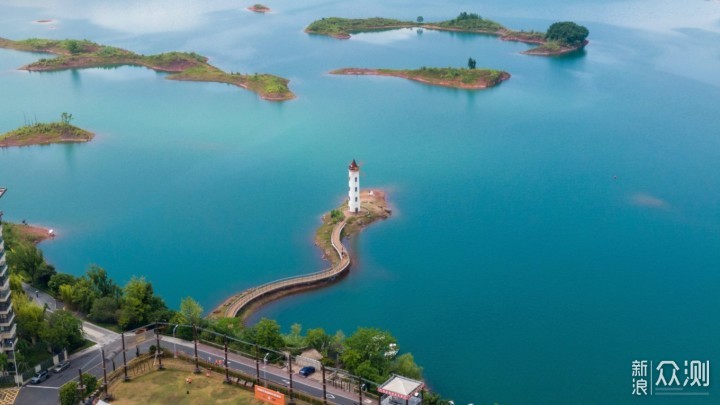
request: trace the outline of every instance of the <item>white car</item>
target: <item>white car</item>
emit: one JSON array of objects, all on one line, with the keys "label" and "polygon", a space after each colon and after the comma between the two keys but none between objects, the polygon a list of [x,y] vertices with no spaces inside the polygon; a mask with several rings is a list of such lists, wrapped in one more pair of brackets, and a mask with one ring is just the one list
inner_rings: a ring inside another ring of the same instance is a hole
[{"label": "white car", "polygon": [[53,370],[55,373],[59,373],[66,369],[70,366],[70,361],[66,360],[56,365],[53,369]]}]

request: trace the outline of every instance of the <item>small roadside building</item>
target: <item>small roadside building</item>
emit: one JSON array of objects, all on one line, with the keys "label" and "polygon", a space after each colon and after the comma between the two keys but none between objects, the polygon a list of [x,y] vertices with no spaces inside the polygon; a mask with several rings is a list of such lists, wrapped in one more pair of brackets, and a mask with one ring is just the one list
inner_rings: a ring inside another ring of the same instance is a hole
[{"label": "small roadside building", "polygon": [[383,395],[381,399],[381,405],[419,405],[423,402],[421,393],[424,386],[423,382],[396,375],[393,375],[390,379],[380,386],[377,390]]}]

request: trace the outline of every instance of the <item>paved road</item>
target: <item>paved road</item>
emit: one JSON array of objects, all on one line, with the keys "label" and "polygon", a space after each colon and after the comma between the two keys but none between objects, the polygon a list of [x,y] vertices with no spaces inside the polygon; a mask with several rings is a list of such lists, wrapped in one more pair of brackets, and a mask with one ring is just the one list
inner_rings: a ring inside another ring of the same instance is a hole
[{"label": "paved road", "polygon": [[[123,361],[120,334],[87,322],[83,322],[83,329],[87,339],[96,342],[96,345],[70,356],[71,367],[58,374],[52,373],[49,379],[38,385],[27,385],[21,389],[15,404],[40,405],[56,405],[58,401],[58,388],[67,382],[78,378],[78,369],[102,378],[101,346],[105,352],[107,372],[122,367]],[[128,362],[136,356],[136,346],[143,352],[147,352],[150,345],[155,344],[155,333],[151,330],[141,335],[126,334],[126,357]],[[260,365],[260,379],[289,387],[291,379],[287,369],[281,369],[273,365]],[[322,386],[319,382],[297,375],[298,369],[293,369],[292,384],[295,391],[304,392],[318,398],[322,398]],[[194,357],[193,343],[167,336],[161,336],[161,347],[172,354],[175,350]],[[229,352],[228,359],[229,368],[243,372],[254,377],[257,372],[254,360]],[[23,288],[34,301],[40,305],[48,304],[48,311],[52,312],[57,308],[63,308],[62,302],[23,283]],[[342,405],[359,404],[359,396],[327,385],[328,401]],[[224,359],[224,353],[222,349],[200,343],[198,347],[199,358],[213,362]],[[363,398],[364,405],[370,405],[373,401]]]},{"label": "paved road", "polygon": [[[120,339],[120,334],[98,326],[89,322],[83,321],[83,330],[87,339],[101,345],[105,345],[117,340]],[[38,290],[31,286],[23,282],[23,288],[27,295],[37,304],[42,307],[47,304],[48,308],[48,312],[53,312],[58,309],[64,309],[64,304],[62,301],[58,300],[46,293]]]},{"label": "paved road", "polygon": [[[15,403],[22,405],[56,405],[58,400],[58,389],[68,381],[77,380],[79,369],[102,379],[102,364],[99,344],[69,357],[72,363],[71,367],[58,374],[52,373],[50,378],[41,384],[35,385],[29,384],[22,388]],[[297,392],[303,392],[318,398],[322,397],[322,385],[316,381],[302,377],[297,374],[298,369],[294,369],[292,380],[293,389]],[[287,369],[281,369],[273,365],[265,366],[261,364],[260,369],[261,380],[265,380],[288,387],[291,379]],[[122,367],[123,361],[120,341],[114,341],[104,346],[106,357],[107,372]],[[163,335],[161,345],[166,352],[181,352],[190,357],[194,356],[193,343]],[[251,376],[255,376],[257,372],[255,361],[229,352],[228,359],[229,369],[241,371]],[[128,362],[136,356],[136,346],[140,349],[141,353],[145,353],[149,350],[149,346],[155,343],[154,336],[150,330],[139,343],[133,343],[134,337],[128,336],[126,343],[126,356]],[[353,405],[359,403],[359,396],[327,385],[328,402],[344,405]],[[201,359],[213,362],[224,359],[224,353],[222,349],[202,344],[198,344],[198,354]],[[363,405],[368,405],[375,402],[364,398]]]}]

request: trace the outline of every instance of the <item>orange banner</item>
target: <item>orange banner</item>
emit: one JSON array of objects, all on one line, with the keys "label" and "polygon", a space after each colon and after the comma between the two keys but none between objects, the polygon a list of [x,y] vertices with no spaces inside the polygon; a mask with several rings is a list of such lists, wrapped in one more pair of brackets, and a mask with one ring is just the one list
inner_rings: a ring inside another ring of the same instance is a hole
[{"label": "orange banner", "polygon": [[285,405],[285,395],[279,392],[271,390],[267,388],[260,386],[255,385],[254,390],[254,398],[275,405]]}]

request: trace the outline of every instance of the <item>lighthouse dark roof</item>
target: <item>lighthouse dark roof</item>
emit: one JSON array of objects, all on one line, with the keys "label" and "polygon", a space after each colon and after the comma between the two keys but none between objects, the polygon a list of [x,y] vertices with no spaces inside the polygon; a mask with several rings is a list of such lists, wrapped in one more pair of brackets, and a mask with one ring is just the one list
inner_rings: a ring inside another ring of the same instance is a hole
[{"label": "lighthouse dark roof", "polygon": [[353,160],[349,166],[349,170],[352,171],[359,171],[359,167],[356,162],[354,158]]}]

